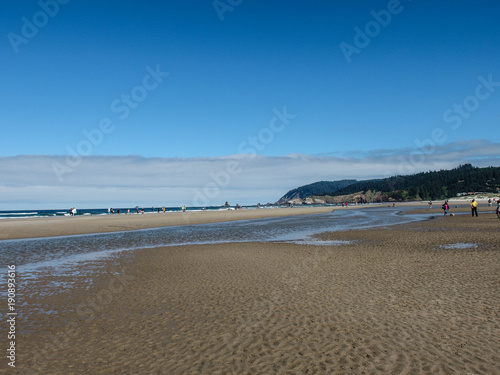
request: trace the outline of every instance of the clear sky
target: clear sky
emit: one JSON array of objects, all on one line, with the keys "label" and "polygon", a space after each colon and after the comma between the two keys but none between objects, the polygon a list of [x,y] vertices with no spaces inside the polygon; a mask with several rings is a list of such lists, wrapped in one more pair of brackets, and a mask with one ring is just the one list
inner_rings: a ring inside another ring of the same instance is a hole
[{"label": "clear sky", "polygon": [[[124,2],[120,1],[43,0],[2,2],[0,15],[1,47],[0,136],[0,209],[73,204],[101,207],[109,204],[192,204],[196,202],[218,205],[231,198],[241,204],[274,201],[292,188],[319,180],[360,179],[452,167],[467,161],[479,166],[500,164],[500,26],[500,2],[492,0],[471,1],[291,1],[209,0]],[[150,173],[146,178],[140,171],[144,164],[157,166]],[[160,181],[155,195],[150,191],[152,178]],[[95,178],[95,183],[82,190],[99,173],[108,179]],[[262,179],[262,187],[249,182]]]}]

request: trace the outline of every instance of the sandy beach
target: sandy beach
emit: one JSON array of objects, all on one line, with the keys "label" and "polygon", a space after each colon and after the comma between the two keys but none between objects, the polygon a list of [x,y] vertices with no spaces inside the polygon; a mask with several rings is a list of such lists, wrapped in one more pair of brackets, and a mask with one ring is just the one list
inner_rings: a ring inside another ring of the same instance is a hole
[{"label": "sandy beach", "polygon": [[[318,207],[300,206],[289,208],[273,208],[234,210],[181,212],[170,213],[105,215],[91,216],[57,217],[28,218],[20,219],[6,219],[0,220],[0,240],[59,236],[111,232],[124,231],[171,226],[222,222],[277,217],[326,213],[338,210],[369,208],[392,207],[391,203],[386,204],[352,205],[347,207],[335,206]],[[416,209],[405,213],[442,214],[441,202],[437,201],[430,210],[426,202],[411,202],[397,203],[395,209],[402,207],[412,207]],[[462,201],[450,201],[450,212],[470,212],[469,203]],[[487,207],[485,201],[480,204],[479,211],[491,213],[495,210],[494,206]]]},{"label": "sandy beach", "polygon": [[207,211],[143,214],[121,214],[93,216],[57,217],[41,218],[15,219],[0,220],[0,240],[11,239],[44,237],[124,231],[180,225],[186,225],[256,219],[263,218],[304,215],[319,213],[332,212],[333,207],[296,207],[292,208],[282,208],[235,210]]},{"label": "sandy beach", "polygon": [[326,233],[319,235],[328,245],[315,246],[286,243],[241,243],[168,247],[122,253],[109,260],[97,260],[81,267],[100,269],[90,284],[86,276],[71,276],[72,288],[50,288],[70,281],[67,275],[48,274],[35,283],[26,282],[26,298],[21,309],[29,309],[29,328],[17,340],[17,362],[20,373],[61,374],[462,374],[500,374],[500,220],[490,213],[475,218],[464,215],[383,228]]}]

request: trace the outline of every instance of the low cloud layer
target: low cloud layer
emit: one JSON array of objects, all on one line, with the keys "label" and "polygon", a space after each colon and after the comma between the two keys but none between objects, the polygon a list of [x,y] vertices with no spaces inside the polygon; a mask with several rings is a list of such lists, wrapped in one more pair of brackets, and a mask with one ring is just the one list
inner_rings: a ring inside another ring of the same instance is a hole
[{"label": "low cloud layer", "polygon": [[366,153],[355,153],[348,157],[293,155],[278,157],[251,155],[236,155],[213,158],[147,158],[136,156],[96,156],[82,157],[77,163],[66,156],[31,156],[0,157],[0,209],[27,209],[80,207],[93,208],[143,206],[178,206],[182,205],[197,206],[219,205],[227,201],[233,204],[250,204],[274,202],[289,190],[302,185],[322,180],[363,179],[386,177],[397,174],[409,174],[425,171],[454,168],[460,164],[469,163],[478,166],[500,165],[500,144],[478,140],[456,143],[415,150],[377,150]]}]

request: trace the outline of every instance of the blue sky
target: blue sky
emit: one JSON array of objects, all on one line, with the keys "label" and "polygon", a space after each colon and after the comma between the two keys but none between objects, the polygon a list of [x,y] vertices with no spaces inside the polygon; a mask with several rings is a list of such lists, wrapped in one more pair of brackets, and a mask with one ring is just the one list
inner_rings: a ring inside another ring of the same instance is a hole
[{"label": "blue sky", "polygon": [[[122,165],[123,157],[134,156],[127,160],[161,160],[169,166],[172,160],[183,160],[187,173],[200,160],[206,170],[220,171],[228,160],[249,152],[259,155],[259,161],[225,184],[219,183],[211,203],[224,203],[226,195],[245,203],[276,200],[289,189],[322,179],[367,178],[452,166],[466,161],[478,165],[499,165],[500,35],[498,20],[500,5],[497,1],[442,1],[438,3],[404,0],[351,2],[345,1],[209,1],[141,2],[45,0],[3,3],[0,18],[3,46],[0,50],[2,69],[0,154],[5,178],[0,189],[23,188],[24,196],[34,187],[69,191],[83,185],[83,166],[105,156],[110,168],[101,172],[115,177],[92,188],[122,189],[111,182],[136,169],[136,164]],[[290,178],[269,184],[263,193],[243,189],[247,181],[241,177],[253,171],[257,180],[286,159]],[[0,207],[70,203],[71,197],[64,201],[30,199],[4,191]],[[214,179],[197,175],[185,181],[184,189],[203,188]],[[125,194],[118,204],[135,203],[132,199],[153,200],[150,195],[137,193],[148,184],[143,182],[128,200]],[[171,197],[167,204],[190,204],[190,197]],[[46,163],[32,171],[24,162],[38,158]],[[301,173],[292,168],[298,158],[308,161]],[[87,197],[81,204],[107,206],[105,202]],[[371,163],[372,168],[357,170],[352,162]],[[338,166],[333,170],[320,169],[325,160]],[[20,169],[33,178],[27,180],[19,177]],[[289,113],[284,122],[276,113]],[[72,155],[80,163],[64,160]],[[384,165],[376,163],[383,154]],[[313,176],[304,169],[318,171]],[[42,179],[40,170],[48,170]],[[172,188],[166,180],[164,189]]]}]

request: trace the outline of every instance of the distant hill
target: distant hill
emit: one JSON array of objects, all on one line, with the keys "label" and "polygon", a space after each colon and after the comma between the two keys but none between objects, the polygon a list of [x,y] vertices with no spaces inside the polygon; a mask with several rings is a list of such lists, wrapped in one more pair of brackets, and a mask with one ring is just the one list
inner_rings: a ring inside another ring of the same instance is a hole
[{"label": "distant hill", "polygon": [[477,192],[496,193],[500,191],[500,167],[491,167],[481,168],[475,167],[470,164],[465,164],[453,169],[427,172],[404,176],[397,176],[381,179],[359,181],[355,180],[346,180],[330,182],[323,181],[304,186],[290,191],[281,198],[279,202],[285,202],[295,198],[306,199],[311,197],[327,201],[336,201],[333,197],[344,197],[362,201],[384,201],[395,200],[399,201],[410,200],[437,200],[459,195]]},{"label": "distant hill", "polygon": [[338,181],[323,181],[317,182],[294,189],[287,192],[284,196],[279,199],[278,204],[285,204],[289,201],[296,199],[300,199],[302,200],[312,196],[330,195],[337,191],[350,185],[358,181],[356,180],[340,180]]}]

